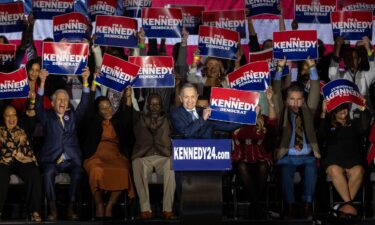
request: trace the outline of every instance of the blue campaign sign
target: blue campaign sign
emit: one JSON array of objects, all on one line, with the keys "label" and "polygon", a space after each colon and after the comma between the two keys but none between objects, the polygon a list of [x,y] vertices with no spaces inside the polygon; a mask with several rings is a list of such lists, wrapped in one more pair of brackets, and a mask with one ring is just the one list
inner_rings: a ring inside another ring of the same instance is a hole
[{"label": "blue campaign sign", "polygon": [[231,151],[232,147],[230,139],[172,139],[172,154],[173,156],[172,167],[174,171],[222,171],[231,170]]},{"label": "blue campaign sign", "polygon": [[56,16],[67,13],[73,12],[74,10],[74,0],[33,0],[33,12],[35,19],[44,19],[49,20]]},{"label": "blue campaign sign", "polygon": [[138,73],[138,77],[134,79],[132,86],[135,88],[147,88],[145,87],[154,88],[175,87],[175,78],[173,72],[173,58],[168,56],[147,56],[145,57],[129,57],[129,62],[141,67]]},{"label": "blue campaign sign", "polygon": [[213,87],[211,90],[210,108],[212,109],[209,119],[236,123],[254,125],[256,124],[256,108],[258,104],[259,100],[259,92],[246,91],[224,88],[219,88]]},{"label": "blue campaign sign", "polygon": [[44,42],[42,48],[42,68],[46,69],[50,74],[65,75],[81,75],[88,62],[88,43],[66,43],[58,42],[60,43],[50,42]]},{"label": "blue campaign sign", "polygon": [[237,52],[239,47],[240,41],[240,36],[238,32],[227,29],[207,26],[199,26],[199,31],[198,44],[199,54],[203,56],[209,56],[233,60],[237,59]]},{"label": "blue campaign sign", "polygon": [[228,80],[231,88],[239,90],[262,91],[266,90],[270,84],[270,79],[271,79],[268,62],[266,61],[257,61],[259,62],[250,63],[239,68],[228,75]]},{"label": "blue campaign sign", "polygon": [[136,65],[130,63],[122,59],[112,56],[108,54],[104,54],[103,61],[100,70],[100,74],[96,78],[95,82],[105,86],[121,93],[136,77],[140,67]]},{"label": "blue campaign sign", "polygon": [[317,30],[294,30],[296,31],[291,31],[273,32],[273,53],[275,59],[283,59],[285,55],[287,60],[304,60],[308,58],[313,59],[318,59],[318,45]]},{"label": "blue campaign sign", "polygon": [[280,10],[279,4],[279,0],[245,0],[245,6],[246,8],[249,12],[249,16],[255,16],[263,14],[280,15],[281,11]]},{"label": "blue campaign sign", "polygon": [[181,37],[182,25],[182,10],[179,8],[142,8],[142,26],[145,32],[146,37],[163,38],[177,38]]},{"label": "blue campaign sign", "polygon": [[300,23],[328,23],[328,25],[331,21],[330,18],[331,12],[333,12],[337,10],[337,4],[336,0],[295,0],[295,19]]},{"label": "blue campaign sign", "polygon": [[123,13],[126,17],[137,18],[141,18],[142,12],[142,8],[148,8],[152,6],[152,0],[144,0],[140,1],[130,0],[124,0],[123,3]]},{"label": "blue campaign sign", "polygon": [[77,12],[73,12],[73,13],[64,14],[62,15],[53,17],[53,24],[54,42],[58,42],[65,38],[66,39],[70,42],[81,42],[85,39],[88,40],[89,38],[88,29],[88,25],[89,23],[85,15],[82,14]]},{"label": "blue campaign sign", "polygon": [[368,11],[340,11],[331,13],[331,21],[334,41],[336,37],[341,36],[346,40],[362,40],[363,36],[367,36],[371,41],[372,37],[372,23],[373,25],[372,16],[373,18],[372,12]]},{"label": "blue campaign sign", "polygon": [[137,31],[138,27],[136,19],[119,16],[96,15],[95,33],[96,37],[94,40],[94,44],[104,46],[110,46],[128,48],[136,48],[138,44]]},{"label": "blue campaign sign", "polygon": [[360,93],[358,88],[357,85],[350,81],[345,79],[339,79],[331,81],[330,82],[323,86],[323,94],[325,98],[327,101],[327,111],[329,112],[331,111],[338,106],[344,103],[354,103],[361,107],[365,107],[365,100],[364,98]]}]

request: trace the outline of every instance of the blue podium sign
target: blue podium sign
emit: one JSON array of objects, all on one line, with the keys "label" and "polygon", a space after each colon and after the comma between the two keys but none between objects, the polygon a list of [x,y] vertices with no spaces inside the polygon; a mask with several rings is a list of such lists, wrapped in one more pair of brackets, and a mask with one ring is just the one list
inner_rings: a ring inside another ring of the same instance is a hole
[{"label": "blue podium sign", "polygon": [[172,151],[173,159],[172,164],[173,170],[178,171],[218,171],[231,170],[231,158],[230,154],[232,148],[230,139],[173,139],[172,142]]}]

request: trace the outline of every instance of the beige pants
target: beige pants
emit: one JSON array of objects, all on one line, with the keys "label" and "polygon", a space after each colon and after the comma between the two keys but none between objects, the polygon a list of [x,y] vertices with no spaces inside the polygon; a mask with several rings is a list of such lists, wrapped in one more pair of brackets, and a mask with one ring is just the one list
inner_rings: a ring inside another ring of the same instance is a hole
[{"label": "beige pants", "polygon": [[174,198],[175,186],[175,176],[174,172],[171,168],[171,158],[167,157],[156,155],[146,157],[134,159],[132,163],[133,170],[133,174],[135,186],[139,197],[140,204],[140,208],[142,212],[151,211],[149,197],[148,178],[152,173],[154,169],[156,173],[163,176],[163,211],[172,212],[172,207]]}]

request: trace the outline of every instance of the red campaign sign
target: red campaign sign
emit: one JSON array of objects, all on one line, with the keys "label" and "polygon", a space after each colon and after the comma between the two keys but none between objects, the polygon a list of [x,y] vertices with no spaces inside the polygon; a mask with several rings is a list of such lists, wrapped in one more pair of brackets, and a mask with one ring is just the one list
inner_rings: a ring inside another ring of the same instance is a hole
[{"label": "red campaign sign", "polygon": [[173,38],[181,37],[182,21],[182,13],[181,9],[175,8],[142,8],[142,26],[144,30],[147,37],[175,37]]},{"label": "red campaign sign", "polygon": [[27,72],[25,67],[24,67],[10,73],[0,73],[0,99],[5,99],[22,98],[27,97],[29,93],[29,88]]},{"label": "red campaign sign", "polygon": [[83,38],[89,39],[88,38],[88,26],[89,22],[86,16],[80,13],[76,12],[71,12],[73,13],[68,13],[63,15],[55,16],[53,18],[53,25],[54,41],[58,43],[61,39],[65,38],[72,42],[81,42]]},{"label": "red campaign sign", "polygon": [[198,44],[199,54],[203,56],[209,56],[227,59],[231,59],[233,60],[237,59],[237,53],[240,43],[240,37],[238,32],[227,29],[207,26],[199,26],[199,31]]},{"label": "red campaign sign", "polygon": [[89,47],[87,43],[78,43],[48,42],[44,42],[42,48],[42,68],[45,68],[50,74],[67,75],[78,75],[82,74],[83,70],[87,65],[88,61],[88,57]]},{"label": "red campaign sign", "polygon": [[361,94],[360,93],[357,86],[352,82],[348,80],[344,79],[339,79],[331,81],[324,85],[322,89],[324,98],[327,100],[327,111],[330,112],[340,105],[344,103],[352,103],[356,104],[361,108],[365,107],[365,100]]},{"label": "red campaign sign", "polygon": [[22,26],[24,14],[24,6],[22,2],[18,2],[16,3],[12,3],[0,4],[0,10],[1,14],[0,19],[0,33],[18,32],[22,31]]},{"label": "red campaign sign", "polygon": [[228,75],[228,80],[231,88],[240,90],[263,91],[267,89],[269,85],[271,76],[270,75],[269,65],[267,61],[260,61],[258,62],[250,63],[241,67]]},{"label": "red campaign sign", "polygon": [[95,82],[117,91],[120,92],[124,90],[137,76],[140,67],[134,64],[128,62],[122,59],[112,56],[108,54],[104,54],[103,61],[100,70],[100,75],[96,78]]},{"label": "red campaign sign", "polygon": [[168,5],[165,7],[174,8],[180,8],[182,12],[183,20],[183,25],[189,33],[189,34],[194,35],[198,34],[198,28],[202,21],[202,12],[205,11],[205,7],[203,6],[182,5],[177,5],[173,4],[172,5]]},{"label": "red campaign sign", "polygon": [[372,12],[366,11],[341,11],[337,12],[331,12],[331,21],[334,40],[338,36],[343,36],[347,40],[362,40],[362,36],[368,36],[371,40],[372,34]]},{"label": "red campaign sign", "polygon": [[234,31],[236,31],[240,33],[241,38],[245,38],[246,36],[246,19],[245,10],[227,10],[225,11],[216,11],[202,12],[202,19],[203,25],[216,27],[230,29]]},{"label": "red campaign sign", "polygon": [[173,57],[167,56],[148,56],[144,57],[140,56],[133,57],[129,57],[129,62],[141,67],[138,73],[138,77],[134,81],[133,86],[134,88],[147,87],[159,88],[164,87],[175,87],[175,82],[174,75],[173,71],[174,65]]},{"label": "red campaign sign", "polygon": [[3,65],[7,63],[11,62],[15,60],[16,49],[16,45],[14,44],[0,44],[0,64]]},{"label": "red campaign sign", "polygon": [[336,11],[337,9],[337,1],[335,0],[295,0],[295,4],[294,17],[298,22],[303,23],[330,23],[330,13]]},{"label": "red campaign sign", "polygon": [[344,11],[369,11],[373,12],[375,9],[375,1],[373,0],[339,0],[338,3],[339,10],[340,9]]},{"label": "red campaign sign", "polygon": [[273,50],[272,48],[261,51],[255,52],[250,52],[249,55],[249,62],[265,61],[264,60],[271,62],[273,58]]},{"label": "red campaign sign", "polygon": [[90,15],[90,19],[93,21],[95,21],[95,16],[98,15],[116,15],[118,0],[88,0],[88,11]]},{"label": "red campaign sign", "polygon": [[316,59],[318,56],[318,45],[317,30],[294,30],[296,31],[291,31],[273,32],[273,55],[275,59],[282,59],[285,57],[289,60],[304,60],[310,57],[310,59]]},{"label": "red campaign sign", "polygon": [[221,88],[213,87],[211,91],[210,106],[212,110],[211,114],[209,119],[223,121],[245,124],[256,124],[256,108],[258,104],[260,95],[258,92],[246,91],[225,88]]},{"label": "red campaign sign", "polygon": [[110,46],[132,48],[136,48],[138,43],[137,34],[138,27],[138,23],[137,19],[130,18],[121,16],[116,16],[98,15],[95,26],[95,31],[96,39],[94,40],[94,44],[105,46]]}]

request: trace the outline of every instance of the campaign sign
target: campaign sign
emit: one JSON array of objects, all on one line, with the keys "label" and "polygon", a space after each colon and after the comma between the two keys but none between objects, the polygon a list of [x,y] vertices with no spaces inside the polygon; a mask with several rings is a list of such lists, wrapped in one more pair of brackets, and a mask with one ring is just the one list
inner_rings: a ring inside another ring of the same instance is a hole
[{"label": "campaign sign", "polygon": [[124,14],[126,17],[137,18],[141,18],[142,13],[141,12],[142,8],[148,8],[152,6],[152,0],[123,0],[123,6]]},{"label": "campaign sign", "polygon": [[103,61],[100,70],[100,74],[96,78],[95,82],[105,86],[121,93],[136,77],[140,68],[139,66],[135,65],[124,60],[110,55],[108,54],[104,54]]},{"label": "campaign sign", "polygon": [[72,12],[74,11],[74,0],[34,0],[32,1],[33,5],[33,12],[35,19],[43,19],[50,20],[55,16]]},{"label": "campaign sign", "polygon": [[227,29],[207,26],[199,26],[199,31],[198,44],[199,54],[203,56],[209,56],[233,60],[237,59],[237,52],[239,47],[240,41],[240,37],[238,32]]},{"label": "campaign sign", "polygon": [[182,13],[181,9],[175,8],[142,8],[142,26],[145,32],[145,35],[150,38],[177,38],[181,37],[182,23]]},{"label": "campaign sign", "polygon": [[16,49],[16,45],[14,44],[0,44],[0,65],[6,65],[14,62],[15,61]]},{"label": "campaign sign", "polygon": [[255,91],[263,91],[267,89],[270,84],[270,80],[271,78],[269,69],[269,65],[267,61],[260,61],[258,62],[250,63],[239,68],[228,75],[228,79],[230,87],[238,90]]},{"label": "campaign sign", "polygon": [[364,107],[365,105],[365,101],[363,97],[360,93],[358,87],[351,81],[344,79],[339,79],[331,81],[324,86],[323,87],[323,94],[325,98],[327,101],[327,111],[329,112],[336,108],[338,106],[344,103],[354,103],[360,106],[360,107]]},{"label": "campaign sign", "polygon": [[173,72],[174,63],[172,57],[168,56],[147,56],[143,57],[129,57],[129,62],[137,65],[141,67],[138,73],[138,77],[134,81],[132,85],[135,88],[144,88],[149,87],[156,88],[171,87],[175,87],[175,80]]},{"label": "campaign sign", "polygon": [[50,74],[67,75],[81,75],[88,62],[88,51],[89,51],[87,43],[64,43],[44,42],[42,48],[42,68],[46,69]]},{"label": "campaign sign", "polygon": [[212,109],[209,119],[229,122],[245,124],[254,125],[256,124],[256,113],[255,109],[258,104],[260,95],[258,92],[246,91],[225,88],[221,88],[213,87],[211,90],[210,108]]},{"label": "campaign sign", "polygon": [[202,13],[205,9],[205,7],[203,6],[182,5],[175,5],[171,4],[173,5],[167,5],[167,7],[174,8],[181,8],[182,11],[183,25],[187,31],[191,35],[198,35],[199,26],[201,25],[202,21]]},{"label": "campaign sign", "polygon": [[273,53],[275,59],[283,59],[284,55],[288,60],[304,60],[310,57],[310,59],[314,59],[318,58],[318,45],[317,30],[294,30],[296,31],[291,31],[273,32]]},{"label": "campaign sign", "polygon": [[347,40],[362,40],[362,37],[368,36],[371,41],[372,37],[372,12],[366,11],[342,11],[338,12],[331,12],[331,21],[333,33],[334,40],[339,36],[343,37]]},{"label": "campaign sign", "polygon": [[375,16],[375,1],[373,0],[340,0],[339,3],[339,8],[344,11],[371,11]]},{"label": "campaign sign", "polygon": [[202,19],[203,25],[224,28],[239,32],[241,38],[246,38],[246,20],[245,11],[243,10],[230,10],[226,11],[216,11],[202,12]]},{"label": "campaign sign", "polygon": [[53,29],[54,41],[57,42],[61,41],[64,37],[66,39],[70,42],[80,42],[84,39],[89,39],[88,28],[89,23],[85,15],[82,14],[77,12],[73,12],[71,13],[65,14],[58,16],[54,16],[53,19]]},{"label": "campaign sign", "polygon": [[249,11],[249,15],[250,17],[263,14],[280,15],[281,13],[279,4],[279,0],[245,0],[245,6],[248,11]]},{"label": "campaign sign", "polygon": [[24,6],[22,2],[16,2],[18,3],[14,3],[0,4],[0,33],[4,33],[21,32],[22,30],[23,19],[24,13]]},{"label": "campaign sign", "polygon": [[137,33],[138,26],[137,19],[130,18],[119,16],[112,16],[98,15],[96,20],[95,31],[96,39],[94,40],[94,44],[105,46],[109,46],[131,48],[136,48],[138,44]]},{"label": "campaign sign", "polygon": [[[264,61],[264,60],[268,62],[269,66],[270,74],[271,74],[271,78],[273,78],[276,72],[277,61],[273,59],[273,50],[272,48],[261,51],[255,52],[250,52],[249,55],[249,62],[251,63],[253,62]],[[283,70],[282,76],[283,75],[288,75],[289,73],[289,67],[287,66],[285,66]]]},{"label": "campaign sign", "polygon": [[10,73],[1,73],[0,71],[0,99],[26,98],[29,94],[29,88],[27,72],[25,67],[24,67]]},{"label": "campaign sign", "polygon": [[295,16],[294,18],[300,23],[330,23],[330,14],[331,12],[335,12],[337,9],[336,0],[295,0]]},{"label": "campaign sign", "polygon": [[88,0],[88,10],[90,17],[91,21],[95,21],[97,15],[116,15],[118,1],[116,0]]},{"label": "campaign sign", "polygon": [[231,170],[231,158],[230,154],[232,147],[232,143],[230,139],[172,139],[172,156],[173,154],[172,169],[175,171],[220,171]]}]

